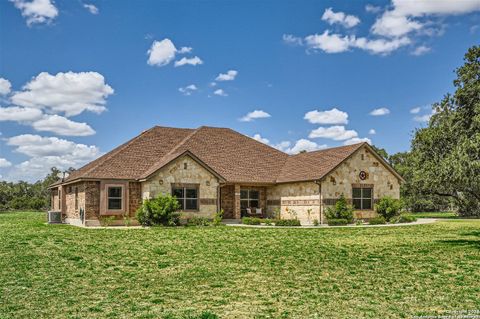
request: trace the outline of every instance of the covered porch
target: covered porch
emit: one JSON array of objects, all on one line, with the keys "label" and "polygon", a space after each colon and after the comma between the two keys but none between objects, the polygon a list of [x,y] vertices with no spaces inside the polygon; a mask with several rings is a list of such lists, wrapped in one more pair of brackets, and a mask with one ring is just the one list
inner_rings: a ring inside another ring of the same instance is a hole
[{"label": "covered porch", "polygon": [[272,186],[270,185],[258,185],[236,184],[226,184],[220,186],[220,208],[224,210],[224,219],[240,219],[246,216],[265,218],[268,217],[267,210],[267,188]]}]

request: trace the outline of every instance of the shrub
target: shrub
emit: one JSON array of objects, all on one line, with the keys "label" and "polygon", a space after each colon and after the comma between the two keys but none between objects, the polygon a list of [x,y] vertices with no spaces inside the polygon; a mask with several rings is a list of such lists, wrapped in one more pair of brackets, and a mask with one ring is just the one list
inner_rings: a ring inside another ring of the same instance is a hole
[{"label": "shrub", "polygon": [[210,225],[210,221],[208,218],[204,217],[203,217],[194,216],[188,219],[187,220],[187,225],[190,226],[208,226]]},{"label": "shrub", "polygon": [[334,206],[328,207],[326,208],[326,212],[327,222],[331,219],[343,219],[347,220],[347,224],[353,222],[353,207],[347,203],[347,202],[343,194],[342,194],[337,201]]},{"label": "shrub", "polygon": [[301,224],[299,220],[297,219],[280,219],[275,221],[275,226],[301,226]]},{"label": "shrub", "polygon": [[313,221],[313,225],[315,226],[319,226],[319,222],[318,219],[314,219]]},{"label": "shrub", "polygon": [[222,225],[222,221],[224,213],[224,211],[222,208],[220,211],[216,213],[213,219],[212,224],[214,226],[218,226]]},{"label": "shrub", "polygon": [[346,219],[338,218],[331,218],[327,219],[328,226],[335,226],[348,225],[349,223],[350,222]]},{"label": "shrub", "polygon": [[146,226],[158,225],[171,226],[179,225],[179,213],[175,212],[180,208],[180,205],[175,197],[168,195],[161,195],[155,198],[145,200],[142,205],[137,211],[137,219],[140,224]]},{"label": "shrub", "polygon": [[418,219],[414,216],[405,214],[401,214],[401,215],[391,218],[390,222],[393,223],[407,223],[414,222]]},{"label": "shrub", "polygon": [[261,224],[261,220],[260,218],[252,217],[243,217],[242,220],[242,224],[249,225],[259,225]]},{"label": "shrub", "polygon": [[379,216],[377,217],[372,218],[369,220],[369,224],[371,225],[375,225],[386,224],[386,220],[383,216]]},{"label": "shrub", "polygon": [[358,220],[356,220],[356,225],[359,226],[363,225],[364,221],[360,219]]},{"label": "shrub", "polygon": [[402,209],[402,205],[401,201],[397,199],[393,199],[392,197],[387,196],[382,198],[381,198],[379,202],[375,206],[376,211],[379,215],[384,217],[386,221],[388,221],[395,216],[399,215],[400,210]]},{"label": "shrub", "polygon": [[111,225],[115,219],[115,216],[101,216],[99,219],[99,221],[102,227],[106,227]]}]

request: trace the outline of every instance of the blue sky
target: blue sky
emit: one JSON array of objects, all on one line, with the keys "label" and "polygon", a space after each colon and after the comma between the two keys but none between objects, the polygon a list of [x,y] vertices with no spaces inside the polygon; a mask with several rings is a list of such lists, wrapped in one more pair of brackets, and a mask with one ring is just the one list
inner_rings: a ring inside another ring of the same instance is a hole
[{"label": "blue sky", "polygon": [[154,125],[195,128],[202,125],[228,127],[290,153],[304,149],[312,150],[366,140],[392,153],[408,150],[413,131],[424,124],[431,112],[430,105],[452,90],[453,70],[462,64],[462,58],[468,47],[478,43],[480,32],[480,0],[319,1],[119,1],[5,0],[0,2],[0,173],[5,180],[35,180],[43,177],[52,165],[64,169],[70,166],[78,167],[108,151]]}]

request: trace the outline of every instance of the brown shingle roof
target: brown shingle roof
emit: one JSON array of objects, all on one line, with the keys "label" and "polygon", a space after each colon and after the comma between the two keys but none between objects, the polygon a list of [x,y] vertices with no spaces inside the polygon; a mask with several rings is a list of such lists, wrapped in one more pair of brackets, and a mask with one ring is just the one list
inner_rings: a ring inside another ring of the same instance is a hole
[{"label": "brown shingle roof", "polygon": [[295,155],[289,156],[277,180],[278,183],[296,181],[315,180],[320,179],[327,174],[346,159],[363,145],[364,143],[350,145],[332,148],[312,152],[300,153]]},{"label": "brown shingle roof", "polygon": [[187,153],[193,156],[224,180],[228,182],[249,183],[277,183],[293,181],[303,181],[320,179],[351,155],[365,143],[339,147],[313,152],[289,155],[228,128],[201,127],[197,129],[185,129],[162,127],[158,126],[144,132],[131,140],[74,172],[67,178],[67,182],[82,178],[89,179],[126,179],[139,180],[147,178],[159,169],[182,154]]}]

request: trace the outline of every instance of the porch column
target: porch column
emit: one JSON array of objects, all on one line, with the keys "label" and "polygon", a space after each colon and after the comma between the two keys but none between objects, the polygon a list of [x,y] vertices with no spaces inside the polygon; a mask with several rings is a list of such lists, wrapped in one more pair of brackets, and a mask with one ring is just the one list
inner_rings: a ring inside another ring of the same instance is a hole
[{"label": "porch column", "polygon": [[240,185],[236,184],[234,186],[234,218],[237,219],[241,219],[240,199]]}]

